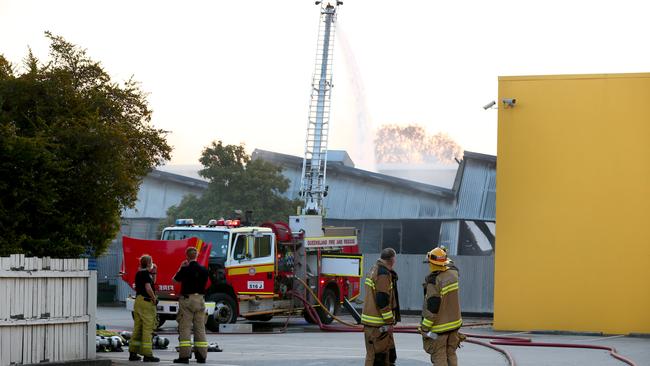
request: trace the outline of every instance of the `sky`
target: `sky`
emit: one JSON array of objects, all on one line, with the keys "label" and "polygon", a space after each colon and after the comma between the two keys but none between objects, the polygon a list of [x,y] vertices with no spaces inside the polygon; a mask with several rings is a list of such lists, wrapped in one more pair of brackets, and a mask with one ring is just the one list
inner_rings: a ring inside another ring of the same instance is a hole
[{"label": "sky", "polygon": [[[330,149],[348,150],[358,167],[372,170],[372,137],[375,129],[384,124],[422,124],[431,134],[444,131],[466,150],[496,155],[497,110],[483,110],[481,106],[497,98],[498,76],[556,74],[650,72],[650,22],[646,21],[650,6],[641,1],[503,1],[345,0],[339,11],[334,67]],[[100,62],[116,81],[134,77],[148,93],[155,127],[169,131],[168,140],[174,148],[171,164],[197,164],[202,149],[216,139],[232,144],[245,143],[249,152],[256,148],[303,156],[316,44],[319,7],[306,0],[271,1],[253,0],[244,1],[0,0],[0,53],[18,65],[30,47],[39,58],[47,59],[48,43],[43,34],[46,29],[86,49],[89,55]]]}]

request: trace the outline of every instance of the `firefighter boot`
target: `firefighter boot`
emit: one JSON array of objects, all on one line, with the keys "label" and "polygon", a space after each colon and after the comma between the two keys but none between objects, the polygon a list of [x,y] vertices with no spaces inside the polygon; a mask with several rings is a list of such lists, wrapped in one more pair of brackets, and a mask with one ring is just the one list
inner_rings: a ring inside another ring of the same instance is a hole
[{"label": "firefighter boot", "polygon": [[160,360],[159,358],[151,356],[144,356],[143,361],[144,362],[159,362]]},{"label": "firefighter boot", "polygon": [[206,359],[201,356],[200,354],[196,353],[195,354],[195,358],[197,362],[197,363],[201,364],[205,364],[206,363]]},{"label": "firefighter boot", "polygon": [[174,359],[173,362],[174,363],[178,363],[189,364],[190,359],[188,358],[190,357],[179,357],[178,359]]},{"label": "firefighter boot", "polygon": [[138,355],[138,354],[134,352],[130,352],[129,359],[129,361],[140,361],[141,359]]}]

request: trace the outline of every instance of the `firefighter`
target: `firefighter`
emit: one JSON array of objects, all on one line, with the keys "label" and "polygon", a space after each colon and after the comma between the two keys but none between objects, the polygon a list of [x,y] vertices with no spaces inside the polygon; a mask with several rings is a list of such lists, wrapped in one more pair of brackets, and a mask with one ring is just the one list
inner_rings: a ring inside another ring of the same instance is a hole
[{"label": "firefighter", "polygon": [[425,279],[424,288],[424,299],[422,317],[420,328],[423,339],[424,350],[431,355],[431,360],[434,366],[458,366],[456,351],[464,337],[458,332],[462,324],[459,295],[459,273],[455,266],[452,266],[444,248],[436,247],[428,253],[425,263],[429,263],[430,273]]},{"label": "firefighter", "polygon": [[194,340],[193,345],[196,359],[198,363],[206,363],[208,344],[205,332],[205,304],[204,297],[206,285],[208,278],[208,270],[197,262],[198,250],[194,247],[188,247],[186,250],[186,260],[183,261],[179,269],[174,277],[174,281],[181,283],[181,296],[179,300],[179,308],[177,318],[179,333],[179,357],[172,362],[177,363],[188,363],[192,353],[192,345],[191,336],[193,332]]},{"label": "firefighter", "polygon": [[398,303],[395,297],[394,279],[391,273],[396,261],[396,252],[391,248],[386,248],[381,253],[380,258],[365,277],[365,298],[361,321],[364,326],[364,332],[366,352],[365,366],[385,366],[390,364],[390,354],[395,348],[392,336],[395,319],[394,309]]},{"label": "firefighter", "polygon": [[140,259],[140,268],[136,274],[135,281],[136,299],[134,305],[134,327],[129,347],[130,356],[128,361],[138,361],[141,359],[138,354],[143,355],[143,362],[159,362],[159,358],[153,357],[152,346],[152,334],[156,324],[156,308],[157,298],[153,288],[154,282],[152,274],[154,266],[151,256],[145,254]]},{"label": "firefighter", "polygon": [[[401,316],[399,304],[399,300],[397,283],[398,277],[397,273],[391,268],[392,285],[394,292],[395,303],[393,305],[393,311],[395,322],[395,324],[401,322]],[[391,366],[395,365],[397,357],[396,349],[393,334],[394,333],[390,333],[389,362]]]}]

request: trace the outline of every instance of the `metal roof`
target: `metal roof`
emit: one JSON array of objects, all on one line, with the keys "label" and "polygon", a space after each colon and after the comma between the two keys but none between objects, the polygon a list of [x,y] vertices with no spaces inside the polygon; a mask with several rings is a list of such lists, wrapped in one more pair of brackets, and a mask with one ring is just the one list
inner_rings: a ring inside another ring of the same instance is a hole
[{"label": "metal roof", "polygon": [[486,161],[496,163],[497,161],[497,156],[474,152],[469,151],[465,151],[463,159],[470,159]]},{"label": "metal roof", "polygon": [[154,169],[147,176],[147,177],[161,180],[170,181],[188,186],[206,189],[208,186],[208,182],[206,181],[181,175]]},{"label": "metal roof", "polygon": [[143,180],[139,187],[138,196],[135,207],[124,209],[121,215],[124,218],[165,218],[167,210],[174,205],[178,205],[186,195],[191,194],[199,196],[207,189],[208,182],[180,175],[156,170],[152,170]]},{"label": "metal roof", "polygon": [[[496,156],[466,151],[457,171],[454,185],[452,189],[416,182],[338,164],[328,164],[327,172],[330,193],[326,199],[327,217],[333,219],[430,219],[495,221],[496,175]],[[256,149],[253,153],[253,159],[261,159],[283,166],[283,174],[290,180],[289,188],[284,195],[290,198],[297,198],[300,187],[302,164],[302,158],[295,156]]]},{"label": "metal roof", "polygon": [[457,195],[457,210],[456,214],[459,219],[488,220],[494,221],[496,213],[496,170],[497,156],[466,151],[459,167],[455,182],[453,188]]},{"label": "metal roof", "polygon": [[[328,164],[327,171],[328,176],[334,173],[374,183],[378,183],[402,190],[413,191],[430,194],[442,198],[453,198],[455,194],[453,190],[423,183],[416,182],[383,174],[368,171],[339,164]],[[257,149],[252,154],[253,160],[258,158],[287,167],[296,168],[301,170],[303,158],[264,150]]]},{"label": "metal roof", "polygon": [[[327,172],[329,178],[330,194],[325,201],[329,218],[354,219],[395,219],[426,218],[495,221],[496,175],[497,156],[468,151],[465,151],[457,171],[452,189],[445,188],[355,168],[351,164],[329,161]],[[300,178],[302,167],[302,158],[295,156],[257,149],[252,154],[253,159],[261,159],[283,166],[285,176],[290,180],[290,186],[285,195],[290,198],[297,198],[300,185]],[[178,183],[186,187],[204,190],[209,185],[206,181],[154,169],[147,177],[158,180]],[[346,155],[339,151],[339,160]]]}]

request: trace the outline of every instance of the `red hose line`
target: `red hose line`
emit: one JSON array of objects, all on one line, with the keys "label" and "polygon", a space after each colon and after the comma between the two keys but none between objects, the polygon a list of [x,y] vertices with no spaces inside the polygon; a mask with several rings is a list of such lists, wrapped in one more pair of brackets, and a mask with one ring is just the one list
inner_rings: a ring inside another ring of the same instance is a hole
[{"label": "red hose line", "polygon": [[513,342],[525,343],[529,343],[531,342],[531,338],[517,337],[502,336],[494,335],[484,335],[480,334],[468,333],[463,332],[464,335],[468,337],[486,339],[493,339],[506,341]]},{"label": "red hose line", "polygon": [[616,352],[615,348],[607,346],[594,345],[588,344],[579,344],[557,343],[531,342],[509,341],[492,341],[491,344],[496,345],[519,346],[549,347],[564,348],[596,349],[609,351],[609,354],[613,357],[627,364],[633,366],[637,365],[631,360],[624,357]]},{"label": "red hose line", "polygon": [[[309,305],[306,300],[300,294],[293,293],[294,296],[304,303],[305,309],[314,321],[318,323],[320,329],[326,331],[349,332],[363,332],[363,326],[351,327],[340,327],[327,325],[323,324],[312,306]],[[517,366],[511,354],[506,350],[488,343],[476,340],[466,339],[467,342],[483,346],[497,351],[505,356],[510,366]],[[420,331],[415,327],[403,326],[405,327],[394,327],[394,332],[403,333],[420,334]],[[523,338],[518,338],[522,340],[527,340]],[[498,337],[502,339],[507,337]],[[478,337],[484,337],[483,335]]]},{"label": "red hose line", "polygon": [[470,327],[487,326],[489,325],[490,327],[493,323],[491,322],[479,322],[475,323],[463,324],[464,329],[465,328]]},{"label": "red hose line", "polygon": [[[516,346],[556,347],[567,348],[600,349],[609,351],[611,356],[631,366],[637,366],[634,362],[617,353],[613,347],[595,345],[579,344],[551,343],[531,342],[530,338],[475,334],[471,333],[462,333],[467,337],[466,341],[475,344],[490,348],[499,352],[505,356],[510,366],[516,366],[515,360],[508,351],[497,346],[497,345]],[[321,330],[336,332],[363,332],[363,326],[344,326],[346,327],[326,325],[322,323],[314,307],[310,305],[304,297],[297,293],[291,291],[291,294],[302,302],[308,314],[318,325]],[[414,326],[399,326],[394,328],[394,332],[401,333],[420,334],[420,331]],[[484,342],[474,339],[468,338],[493,339],[490,343]],[[285,324],[285,330],[287,325],[288,321]]]},{"label": "red hose line", "polygon": [[505,349],[498,347],[495,346],[489,343],[468,338],[464,341],[471,343],[479,345],[490,348],[499,352],[505,356],[510,366],[516,366],[516,363],[514,359],[510,353]]}]

